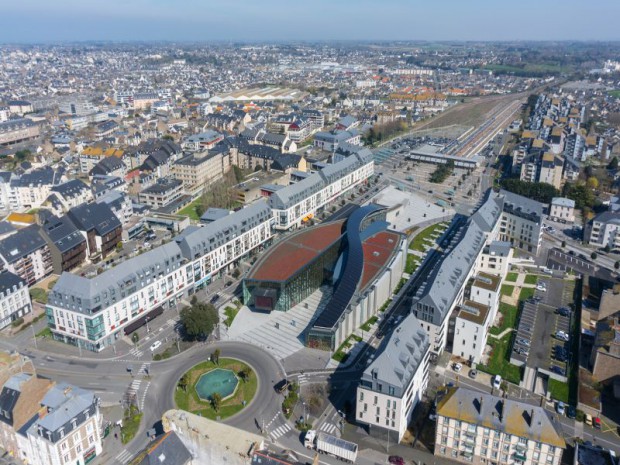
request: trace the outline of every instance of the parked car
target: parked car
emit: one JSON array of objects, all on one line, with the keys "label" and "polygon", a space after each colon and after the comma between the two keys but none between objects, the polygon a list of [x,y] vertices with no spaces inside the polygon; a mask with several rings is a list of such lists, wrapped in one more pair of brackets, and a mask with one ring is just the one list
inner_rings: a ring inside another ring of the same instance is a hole
[{"label": "parked car", "polygon": [[159,341],[155,341],[150,347],[150,351],[153,352],[159,348],[162,344],[162,342],[158,340]]},{"label": "parked car", "polygon": [[561,307],[557,309],[557,312],[559,315],[567,317],[570,316],[570,309],[569,309],[566,307]]},{"label": "parked car", "polygon": [[573,419],[577,418],[576,417],[576,408],[573,406],[568,406],[567,410],[567,414],[568,418]]},{"label": "parked car", "polygon": [[566,342],[570,341],[569,340],[569,337],[567,333],[561,330],[560,330],[556,332],[555,337],[560,340]]},{"label": "parked car", "polygon": [[460,372],[462,368],[462,364],[460,363],[454,363],[453,366],[453,370],[458,373],[459,372]]},{"label": "parked car", "polygon": [[530,341],[524,338],[518,338],[517,341],[517,343],[522,345],[526,347],[530,347]]},{"label": "parked car", "polygon": [[214,294],[210,300],[211,305],[212,304],[216,303],[219,299],[220,298],[219,294],[215,294],[215,296]]},{"label": "parked car", "polygon": [[477,376],[477,370],[473,369],[469,371],[469,377],[473,379],[475,379]]},{"label": "parked car", "polygon": [[601,423],[601,419],[598,417],[594,417],[593,422],[594,429],[595,428],[600,430],[602,425]]},{"label": "parked car", "polygon": [[502,379],[500,375],[495,375],[492,382],[493,384],[493,388],[498,389],[499,389],[501,385]]},{"label": "parked car", "polygon": [[541,283],[542,284],[538,284],[536,287],[537,290],[542,292],[546,292],[546,285],[545,285]]},{"label": "parked car", "polygon": [[562,401],[558,401],[556,405],[556,410],[559,415],[564,415],[565,413],[565,405]]},{"label": "parked car", "polygon": [[275,384],[274,388],[276,392],[280,393],[281,394],[285,392],[289,387],[290,384],[287,379],[282,379],[282,380]]},{"label": "parked car", "polygon": [[586,413],[584,419],[584,423],[588,426],[593,426],[593,419],[591,415]]},{"label": "parked car", "polygon": [[390,464],[395,465],[404,465],[404,463],[405,463],[403,458],[399,456],[389,456],[388,461]]}]

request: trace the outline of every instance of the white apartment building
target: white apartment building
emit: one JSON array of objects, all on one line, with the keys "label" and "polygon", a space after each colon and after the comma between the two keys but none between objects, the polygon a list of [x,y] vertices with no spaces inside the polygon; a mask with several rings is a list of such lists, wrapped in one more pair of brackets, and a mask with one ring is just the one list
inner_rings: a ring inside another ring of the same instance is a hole
[{"label": "white apartment building", "polygon": [[575,207],[575,201],[571,199],[558,197],[552,199],[550,206],[549,217],[556,221],[561,221],[567,223],[574,223],[575,219],[574,211]]},{"label": "white apartment building", "polygon": [[430,355],[428,336],[414,315],[409,314],[391,334],[383,340],[375,358],[365,370],[358,385],[356,395],[356,421],[366,425],[372,435],[391,435],[391,439],[396,445],[404,435],[413,411],[427,387]]},{"label": "white apartment building", "polygon": [[503,209],[499,232],[497,239],[510,242],[512,246],[520,249],[526,252],[536,255],[542,242],[542,221],[543,209],[541,203],[501,189],[500,194],[503,198]]},{"label": "white apartment building", "polygon": [[13,321],[24,316],[32,311],[32,306],[28,287],[25,281],[18,276],[8,271],[0,272],[0,329],[6,327]]},{"label": "white apartment building", "polygon": [[493,321],[497,312],[499,305],[501,293],[501,286],[502,280],[500,276],[480,272],[475,276],[470,289],[470,300],[488,306],[491,312],[491,321]]},{"label": "white apartment building", "polygon": [[493,322],[491,309],[487,306],[470,300],[465,300],[462,304],[455,309],[456,316],[455,318],[452,353],[456,356],[460,357],[464,360],[474,363],[480,363],[485,346],[489,328]]},{"label": "white apartment building", "polygon": [[513,251],[510,242],[494,241],[484,247],[483,251],[480,255],[478,262],[476,264],[476,273],[480,272],[500,276],[503,280],[507,275],[513,255]]},{"label": "white apartment building", "polygon": [[559,465],[566,445],[562,435],[560,425],[544,408],[462,388],[451,388],[437,403],[437,413],[435,447],[434,455],[465,463],[476,465],[505,465],[509,464],[532,465]]},{"label": "white apartment building", "polygon": [[584,236],[589,245],[601,247],[609,246],[612,249],[620,249],[620,212],[614,212],[608,211],[599,214],[587,224]]},{"label": "white apartment building", "polygon": [[48,323],[55,339],[94,351],[99,351],[121,337],[125,331],[130,332],[150,319],[162,313],[165,308],[174,307],[184,295],[191,294],[230,267],[242,257],[259,248],[272,237],[272,219],[269,208],[265,202],[259,202],[202,227],[188,227],[175,240],[124,262],[118,266],[90,279],[66,272],[61,275],[49,296],[46,308]]},{"label": "white apartment building", "polygon": [[502,198],[490,192],[485,201],[479,208],[459,230],[446,250],[442,259],[438,261],[428,276],[427,283],[419,288],[413,300],[412,311],[420,321],[423,328],[428,332],[432,353],[439,355],[444,349],[448,341],[449,318],[455,307],[463,301],[466,286],[475,271],[478,258],[486,246],[492,241],[497,230],[501,213]]},{"label": "white apartment building", "polygon": [[281,230],[287,230],[299,226],[303,220],[313,217],[318,211],[344,193],[367,180],[374,172],[373,153],[366,149],[362,149],[358,152],[337,163],[330,165],[300,181],[275,192],[270,196],[269,201],[276,223],[275,228]]}]

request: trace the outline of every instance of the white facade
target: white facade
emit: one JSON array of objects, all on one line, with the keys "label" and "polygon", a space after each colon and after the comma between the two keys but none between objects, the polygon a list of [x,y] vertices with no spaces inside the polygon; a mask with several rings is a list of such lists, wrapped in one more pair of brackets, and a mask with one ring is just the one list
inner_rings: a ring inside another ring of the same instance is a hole
[{"label": "white facade", "polygon": [[567,223],[572,223],[575,221],[575,217],[574,212],[575,202],[572,200],[564,198],[553,198],[550,206],[550,210],[549,215],[553,220],[566,222]]},{"label": "white facade", "polygon": [[367,425],[371,434],[392,434],[391,439],[396,444],[403,438],[413,411],[426,389],[428,382],[428,371],[430,359],[430,346],[427,336],[414,315],[410,314],[403,321],[383,342],[376,359],[367,367],[362,376],[356,392],[356,420],[360,423]]},{"label": "white facade", "polygon": [[315,216],[317,210],[327,205],[346,192],[362,183],[374,174],[374,163],[372,160],[349,173],[348,173],[314,193],[312,193],[293,204],[288,206],[284,209],[277,206],[272,206],[273,215],[276,221],[275,229],[286,230],[294,227],[299,226],[304,218]]},{"label": "white facade", "polygon": [[464,360],[474,363],[480,363],[485,346],[489,328],[493,321],[490,309],[485,305],[470,301],[465,301],[458,312],[455,322],[452,353],[456,356],[460,357]]},{"label": "white facade", "polygon": [[[509,270],[513,255],[513,250],[508,243],[492,243],[485,247],[476,264],[476,274],[481,272],[499,276],[503,279],[505,278]],[[502,246],[499,244],[506,244],[506,246]]]},{"label": "white facade", "polygon": [[[48,301],[46,309],[55,337],[69,343],[78,343],[90,350],[99,351],[121,337],[121,329],[159,307],[174,306],[184,296],[210,280],[237,260],[262,244],[272,238],[271,217],[266,213],[264,220],[247,230],[227,240],[220,241],[205,254],[199,252],[195,245],[201,238],[193,239],[189,247],[187,243],[191,234],[157,248],[122,264],[125,273],[134,268],[136,282],[126,290],[114,288],[122,278],[114,268],[90,280],[65,273],[61,276]],[[83,298],[75,296],[73,288],[80,285],[81,280],[85,281],[83,285],[90,286],[98,292],[92,296],[88,295]],[[197,233],[218,228],[218,220],[207,226],[191,232]],[[219,221],[234,221],[242,210]],[[85,312],[82,306],[97,309],[91,313]],[[100,287],[110,289],[100,294]],[[102,284],[90,283],[94,280],[101,280]],[[188,260],[189,248],[194,255]]]},{"label": "white facade", "polygon": [[2,288],[0,291],[0,329],[6,327],[14,320],[30,313],[32,309],[31,300],[28,288],[25,282],[15,275],[4,275],[3,272],[0,276],[0,283]]}]

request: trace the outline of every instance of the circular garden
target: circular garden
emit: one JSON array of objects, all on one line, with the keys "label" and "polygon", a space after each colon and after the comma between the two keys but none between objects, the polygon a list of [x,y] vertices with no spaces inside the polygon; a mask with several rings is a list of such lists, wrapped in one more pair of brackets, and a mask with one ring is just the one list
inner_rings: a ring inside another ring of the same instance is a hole
[{"label": "circular garden", "polygon": [[219,358],[219,354],[214,353],[210,360],[201,363],[191,368],[178,380],[174,398],[177,408],[212,419],[225,419],[237,413],[250,403],[256,392],[258,384],[255,372],[246,364],[239,360],[228,358]]}]

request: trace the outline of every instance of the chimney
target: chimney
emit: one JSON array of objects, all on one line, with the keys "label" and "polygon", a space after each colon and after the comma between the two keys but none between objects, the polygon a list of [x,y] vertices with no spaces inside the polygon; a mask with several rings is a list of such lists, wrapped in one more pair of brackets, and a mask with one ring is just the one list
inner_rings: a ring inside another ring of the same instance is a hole
[{"label": "chimney", "polygon": [[534,423],[534,409],[532,408],[530,412],[530,427],[532,427]]},{"label": "chimney", "polygon": [[483,405],[483,398],[484,397],[480,396],[479,401],[478,412],[481,416],[482,413]]}]

